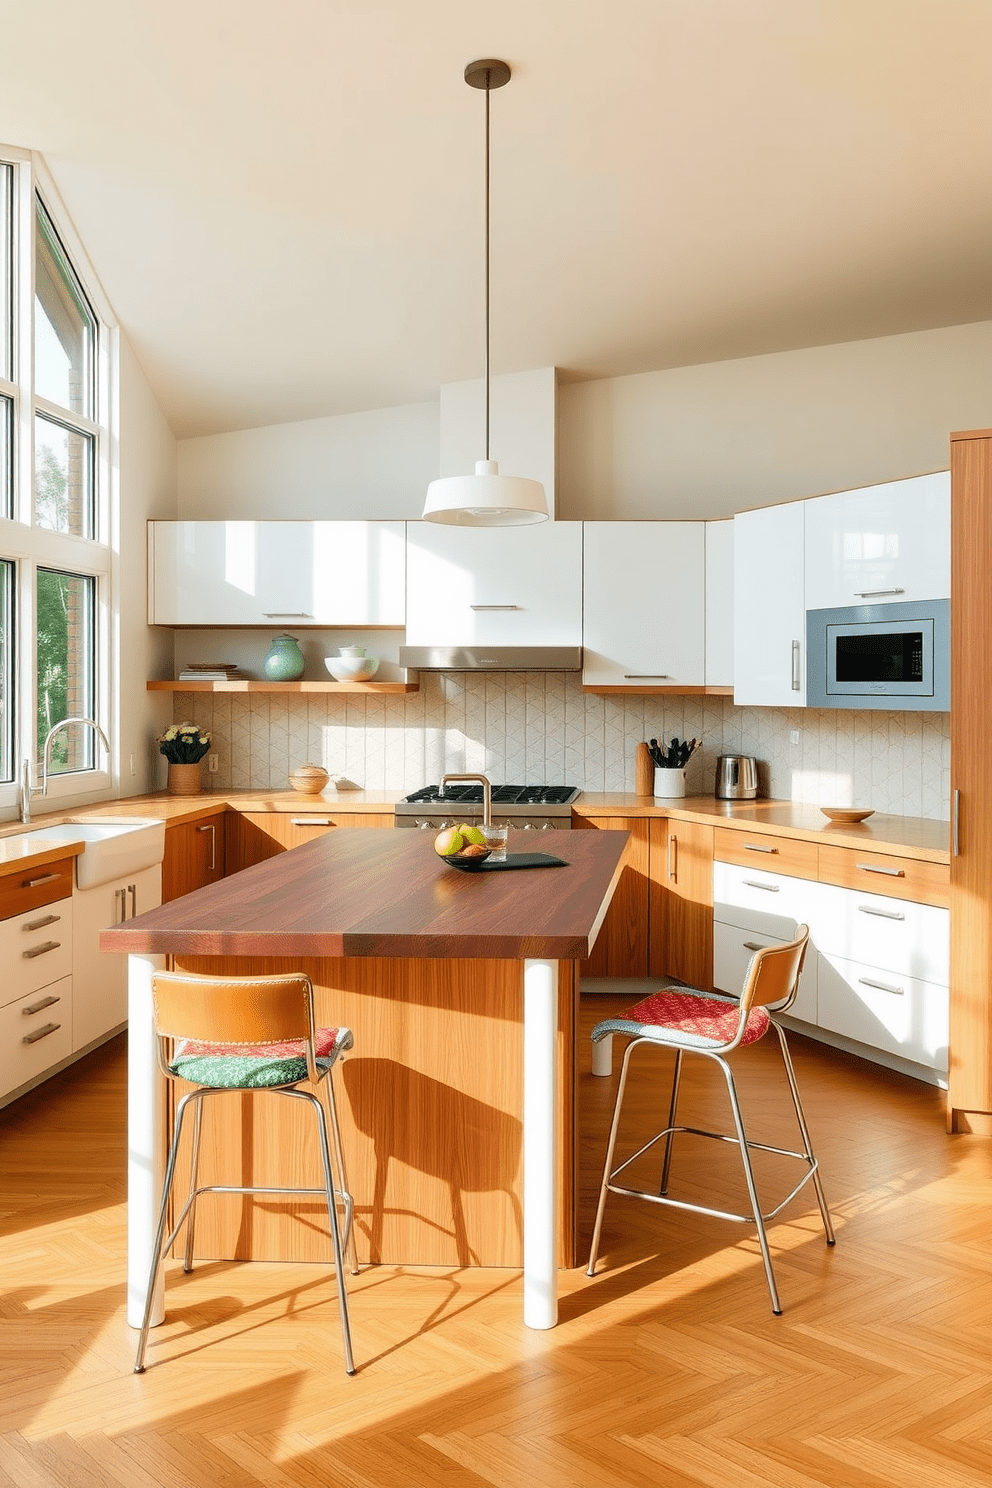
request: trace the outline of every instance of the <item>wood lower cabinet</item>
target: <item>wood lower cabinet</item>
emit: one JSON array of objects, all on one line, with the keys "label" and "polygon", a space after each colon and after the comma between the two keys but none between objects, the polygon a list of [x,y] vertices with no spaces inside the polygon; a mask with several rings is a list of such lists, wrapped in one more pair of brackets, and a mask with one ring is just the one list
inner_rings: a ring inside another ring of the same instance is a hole
[{"label": "wood lower cabinet", "polygon": [[223,878],[226,871],[226,812],[218,812],[200,820],[172,824],[167,827],[162,882],[162,901],[168,902]]},{"label": "wood lower cabinet", "polygon": [[285,812],[250,813],[233,811],[227,815],[226,863],[228,876],[336,829],[373,828],[393,828],[394,818],[393,813],[346,813],[342,812],[303,814],[295,816]]},{"label": "wood lower cabinet", "polygon": [[583,977],[647,977],[648,971],[649,875],[649,820],[645,818],[586,816],[572,810],[572,829],[626,830],[631,834],[625,855],[623,873],[595,945],[593,956],[580,964]]},{"label": "wood lower cabinet", "polygon": [[650,821],[649,975],[670,976],[707,991],[712,988],[713,948],[713,860],[714,828],[709,825],[657,818]]},{"label": "wood lower cabinet", "polygon": [[948,1099],[948,1129],[992,1135],[992,759],[989,752],[989,700],[992,695],[992,586],[988,583],[992,557],[992,429],[951,436],[952,581],[951,586],[951,758],[952,815],[956,822],[951,859],[950,924],[950,1054]]}]

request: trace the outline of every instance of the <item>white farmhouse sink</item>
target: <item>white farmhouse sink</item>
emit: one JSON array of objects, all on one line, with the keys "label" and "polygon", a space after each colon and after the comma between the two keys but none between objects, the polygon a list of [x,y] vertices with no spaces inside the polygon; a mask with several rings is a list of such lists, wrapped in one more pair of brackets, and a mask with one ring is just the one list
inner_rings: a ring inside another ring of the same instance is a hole
[{"label": "white farmhouse sink", "polygon": [[165,821],[145,818],[86,818],[77,820],[69,819],[18,834],[18,838],[41,842],[85,842],[84,850],[76,859],[76,884],[81,891],[159,864],[164,858]]}]

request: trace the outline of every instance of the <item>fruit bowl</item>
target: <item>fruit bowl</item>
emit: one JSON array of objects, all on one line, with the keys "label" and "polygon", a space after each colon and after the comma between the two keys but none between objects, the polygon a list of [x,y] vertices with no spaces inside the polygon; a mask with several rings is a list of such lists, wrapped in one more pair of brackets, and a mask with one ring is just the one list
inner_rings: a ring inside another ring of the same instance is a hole
[{"label": "fruit bowl", "polygon": [[453,867],[465,872],[477,872],[491,855],[491,849],[476,846],[458,853],[443,857],[442,861],[449,866]]}]

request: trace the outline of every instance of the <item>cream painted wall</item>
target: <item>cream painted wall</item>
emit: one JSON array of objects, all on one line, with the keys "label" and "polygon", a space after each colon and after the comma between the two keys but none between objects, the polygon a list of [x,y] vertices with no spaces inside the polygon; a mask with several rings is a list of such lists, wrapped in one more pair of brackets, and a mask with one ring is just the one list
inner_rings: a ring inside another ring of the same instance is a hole
[{"label": "cream painted wall", "polygon": [[[992,424],[992,326],[989,322],[584,383],[558,385],[557,470],[558,516],[564,519],[723,517],[740,510],[947,468],[949,431]],[[178,515],[187,518],[418,517],[427,483],[440,472],[440,405],[432,402],[180,441]],[[499,435],[494,412],[494,452],[499,459]]]},{"label": "cream painted wall", "polygon": [[[158,787],[163,776],[162,760],[152,741],[171,722],[172,700],[169,694],[148,694],[145,685],[147,678],[171,675],[173,660],[173,634],[146,625],[146,521],[151,518],[172,518],[176,516],[177,442],[156,402],[128,342],[120,336],[120,508],[119,621],[120,687],[118,709],[120,749],[120,795],[127,796]],[[136,774],[130,775],[130,756],[134,755]]]},{"label": "cream painted wall", "polygon": [[753,507],[925,473],[948,467],[950,431],[992,425],[992,321],[559,387],[559,516],[565,519],[719,518]]},{"label": "cream painted wall", "polygon": [[439,403],[431,402],[260,428],[180,441],[178,468],[178,517],[188,519],[298,519],[327,517],[388,519],[420,515],[426,485],[438,475]]}]

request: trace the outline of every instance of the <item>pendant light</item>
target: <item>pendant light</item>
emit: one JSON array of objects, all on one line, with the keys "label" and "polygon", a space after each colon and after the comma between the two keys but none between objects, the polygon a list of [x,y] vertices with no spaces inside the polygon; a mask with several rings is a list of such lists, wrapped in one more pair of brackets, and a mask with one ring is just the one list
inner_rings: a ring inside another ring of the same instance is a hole
[{"label": "pendant light", "polygon": [[485,459],[476,462],[475,474],[442,478],[429,483],[423,515],[425,520],[448,525],[499,527],[531,524],[547,520],[549,515],[544,489],[540,482],[522,477],[499,475],[497,461],[490,459],[491,390],[490,385],[490,91],[505,86],[511,75],[509,66],[501,60],[487,59],[469,63],[464,72],[465,81],[472,87],[485,91]]}]

